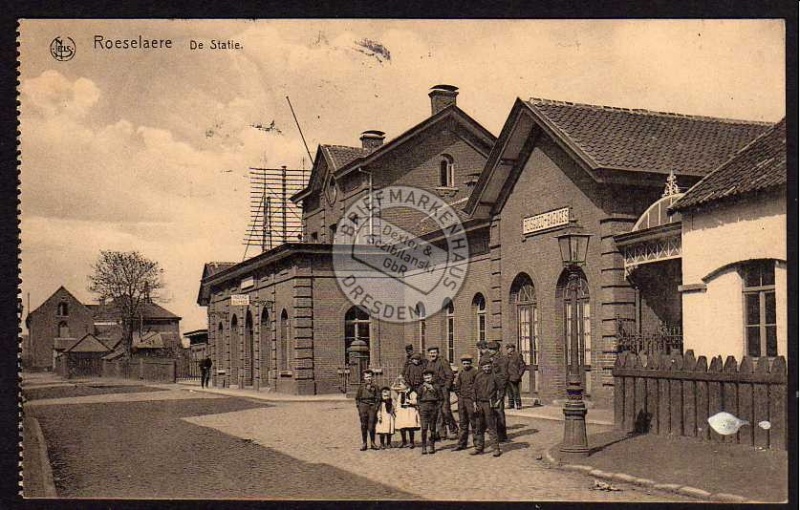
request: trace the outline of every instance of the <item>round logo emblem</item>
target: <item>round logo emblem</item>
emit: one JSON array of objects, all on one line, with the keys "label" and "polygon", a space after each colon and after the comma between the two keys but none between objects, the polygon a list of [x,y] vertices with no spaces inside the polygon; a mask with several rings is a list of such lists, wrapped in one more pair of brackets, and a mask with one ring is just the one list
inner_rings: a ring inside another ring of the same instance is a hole
[{"label": "round logo emblem", "polygon": [[[366,195],[351,205],[338,223],[333,243],[333,267],[339,287],[353,304],[362,308],[374,318],[382,321],[400,323],[416,321],[436,313],[448,304],[460,289],[466,276],[469,253],[467,235],[455,210],[435,195],[421,189],[403,186],[390,186]],[[419,237],[437,231],[443,235],[433,243]]]},{"label": "round logo emblem", "polygon": [[51,56],[56,60],[61,61],[69,61],[75,56],[76,50],[76,46],[74,40],[70,37],[55,37],[49,47]]}]

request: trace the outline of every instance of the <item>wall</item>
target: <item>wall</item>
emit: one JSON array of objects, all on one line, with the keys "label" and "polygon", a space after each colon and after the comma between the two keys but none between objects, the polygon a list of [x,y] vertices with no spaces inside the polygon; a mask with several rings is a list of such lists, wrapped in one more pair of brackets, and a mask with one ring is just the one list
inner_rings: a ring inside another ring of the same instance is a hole
[{"label": "wall", "polygon": [[[31,369],[53,368],[53,352],[54,340],[58,335],[58,326],[61,321],[67,322],[70,332],[70,338],[76,340],[93,331],[93,318],[91,312],[71,295],[67,290],[61,287],[41,305],[29,315],[29,330],[31,351]],[[58,305],[62,301],[66,301],[68,308],[68,316],[63,317],[57,315]]]},{"label": "wall", "polygon": [[752,259],[774,259],[781,261],[776,268],[776,293],[778,345],[778,354],[787,356],[787,323],[786,248],[786,202],[783,193],[761,197],[756,200],[740,200],[734,204],[719,206],[712,209],[684,213],[682,231],[682,265],[684,286],[705,285],[705,289],[687,290],[683,294],[684,348],[694,350],[697,355],[713,356],[718,354],[741,356],[745,354],[742,282],[735,264]]}]

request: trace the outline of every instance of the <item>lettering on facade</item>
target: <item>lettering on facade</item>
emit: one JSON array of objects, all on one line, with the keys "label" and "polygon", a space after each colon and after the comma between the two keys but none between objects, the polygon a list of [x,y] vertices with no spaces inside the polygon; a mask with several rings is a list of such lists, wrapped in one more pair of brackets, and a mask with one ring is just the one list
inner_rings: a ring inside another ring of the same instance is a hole
[{"label": "lettering on facade", "polygon": [[567,207],[555,210],[524,218],[522,224],[522,234],[526,235],[559,226],[568,224],[570,219],[570,208]]},{"label": "lettering on facade", "polygon": [[231,294],[231,306],[249,306],[250,302],[250,296],[246,294]]}]

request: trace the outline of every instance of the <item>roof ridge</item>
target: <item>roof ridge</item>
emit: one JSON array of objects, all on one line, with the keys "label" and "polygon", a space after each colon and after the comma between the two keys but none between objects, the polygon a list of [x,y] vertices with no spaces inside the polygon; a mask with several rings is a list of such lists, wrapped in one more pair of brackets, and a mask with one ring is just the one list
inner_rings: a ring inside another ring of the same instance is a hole
[{"label": "roof ridge", "polygon": [[731,124],[742,124],[772,126],[775,122],[765,121],[759,121],[708,116],[693,114],[686,114],[675,112],[666,112],[662,111],[637,108],[631,108],[583,103],[558,100],[544,98],[530,97],[527,103],[539,103],[581,107],[601,110],[618,111],[644,115],[659,116],[674,118],[684,118],[698,120],[714,121]]},{"label": "roof ridge", "polygon": [[370,149],[361,147],[353,146],[338,144],[320,144],[321,147],[330,148],[332,147],[337,148],[355,149],[358,150],[366,150],[368,151],[373,149]]}]

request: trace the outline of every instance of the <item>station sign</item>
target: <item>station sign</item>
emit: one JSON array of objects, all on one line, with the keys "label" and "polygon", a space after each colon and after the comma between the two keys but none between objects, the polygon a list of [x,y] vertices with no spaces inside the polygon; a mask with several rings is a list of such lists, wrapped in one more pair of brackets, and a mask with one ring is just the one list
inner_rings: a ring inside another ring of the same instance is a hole
[{"label": "station sign", "polygon": [[230,300],[231,298],[231,306],[250,306],[250,296],[247,294],[232,294]]},{"label": "station sign", "polygon": [[524,218],[522,224],[522,234],[526,235],[564,225],[568,224],[570,220],[570,207],[564,207],[559,209]]}]

